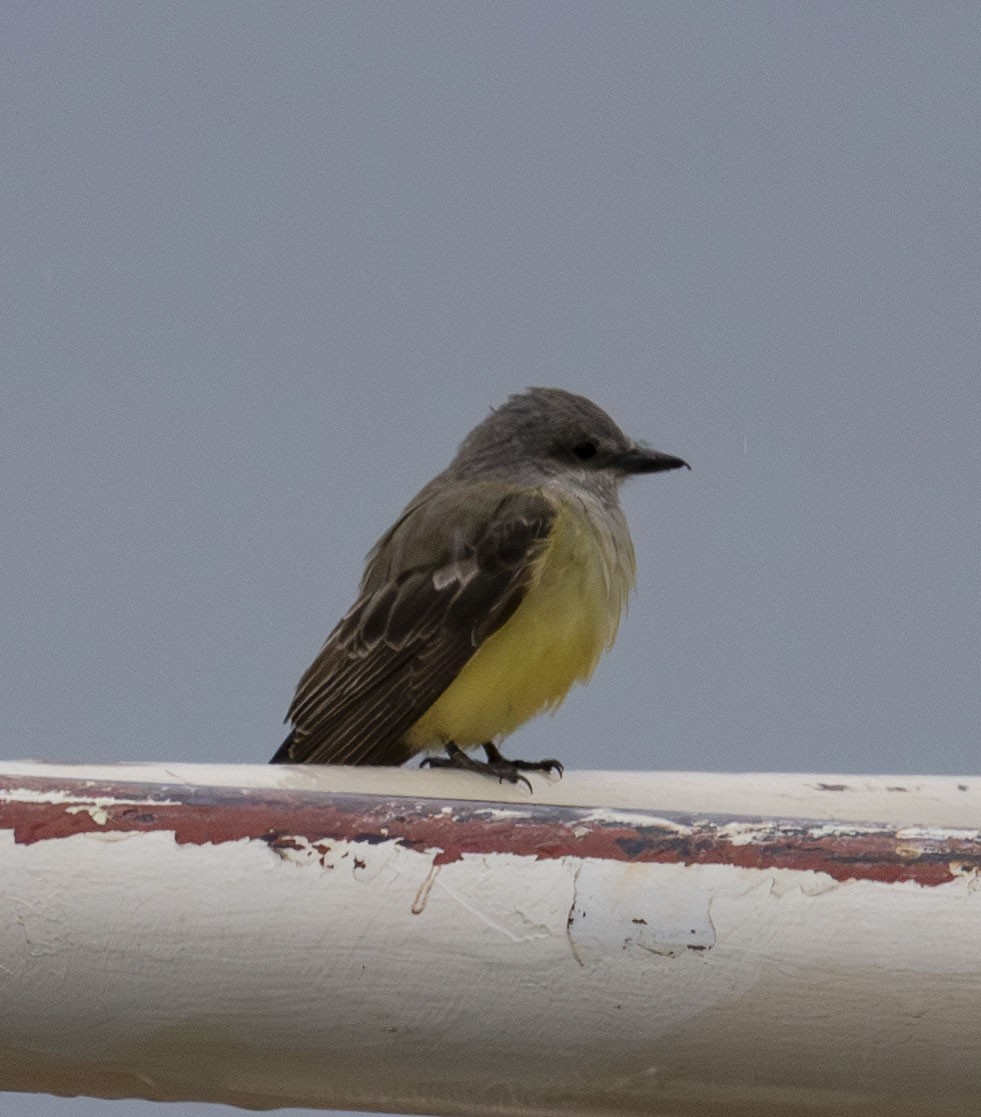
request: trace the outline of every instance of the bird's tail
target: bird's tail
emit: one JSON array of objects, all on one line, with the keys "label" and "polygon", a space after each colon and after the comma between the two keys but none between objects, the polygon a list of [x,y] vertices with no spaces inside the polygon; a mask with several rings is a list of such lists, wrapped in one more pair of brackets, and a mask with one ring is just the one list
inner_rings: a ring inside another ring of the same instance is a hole
[{"label": "bird's tail", "polygon": [[337,764],[389,766],[401,766],[409,760],[413,752],[400,739],[375,741],[370,740],[356,751],[349,751],[338,757],[336,749],[331,747],[331,742],[320,743],[311,735],[297,737],[297,731],[294,727],[269,762],[273,764]]},{"label": "bird's tail", "polygon": [[291,731],[272,758],[269,763],[273,764],[282,763],[291,763],[295,762],[291,754],[291,748],[294,741],[295,731]]}]

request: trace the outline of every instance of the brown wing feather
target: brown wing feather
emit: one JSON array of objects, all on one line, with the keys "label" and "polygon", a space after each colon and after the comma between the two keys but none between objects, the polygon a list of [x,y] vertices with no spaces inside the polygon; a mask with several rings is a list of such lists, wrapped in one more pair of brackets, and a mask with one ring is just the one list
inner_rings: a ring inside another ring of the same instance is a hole
[{"label": "brown wing feather", "polygon": [[[403,736],[450,684],[483,641],[512,615],[527,591],[538,555],[544,549],[557,511],[553,503],[537,491],[509,489],[489,506],[490,515],[465,528],[448,521],[439,506],[411,509],[395,530],[413,533],[429,529],[447,542],[434,563],[416,566],[382,581],[370,565],[358,603],[339,623],[300,682],[287,718],[295,727],[272,760],[287,763],[403,764],[410,755]],[[391,550],[402,542],[392,532],[377,548],[372,561],[391,565]]]}]

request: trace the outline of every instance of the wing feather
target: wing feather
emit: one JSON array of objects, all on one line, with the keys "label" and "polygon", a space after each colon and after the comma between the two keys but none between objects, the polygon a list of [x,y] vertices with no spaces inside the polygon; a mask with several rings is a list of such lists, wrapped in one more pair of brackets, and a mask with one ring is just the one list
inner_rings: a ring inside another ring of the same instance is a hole
[{"label": "wing feather", "polygon": [[[403,736],[452,682],[482,642],[513,614],[533,581],[538,558],[544,553],[558,508],[539,490],[487,484],[476,486],[461,524],[459,493],[452,494],[454,517],[444,495],[412,505],[371,555],[358,602],[339,623],[300,682],[287,718],[294,728],[272,761],[299,763],[402,764],[410,755]],[[432,560],[399,570],[399,555],[432,556]]]}]

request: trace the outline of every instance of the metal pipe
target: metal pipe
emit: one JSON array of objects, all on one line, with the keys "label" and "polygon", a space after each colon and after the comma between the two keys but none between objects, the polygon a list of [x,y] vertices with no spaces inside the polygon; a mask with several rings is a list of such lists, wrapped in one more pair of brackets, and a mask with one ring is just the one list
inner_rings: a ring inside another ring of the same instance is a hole
[{"label": "metal pipe", "polygon": [[3,762],[0,773],[0,1089],[214,1101],[253,1107],[292,1105],[434,1114],[837,1114],[847,1107],[913,1117],[976,1113],[981,1089],[981,778],[744,775],[701,773],[570,773],[561,783],[536,778],[534,795],[463,773],[406,770],[183,765],[77,767]]}]

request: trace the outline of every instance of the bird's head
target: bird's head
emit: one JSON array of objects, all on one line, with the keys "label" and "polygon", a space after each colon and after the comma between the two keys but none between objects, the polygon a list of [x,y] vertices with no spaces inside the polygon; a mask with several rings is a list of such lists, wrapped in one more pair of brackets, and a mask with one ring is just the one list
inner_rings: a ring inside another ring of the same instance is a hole
[{"label": "bird's head", "polygon": [[450,469],[462,476],[497,476],[506,473],[509,479],[517,479],[518,471],[526,470],[531,481],[535,474],[550,476],[570,474],[587,481],[590,477],[619,483],[631,475],[691,467],[683,460],[631,440],[604,410],[585,397],[561,389],[536,387],[511,396],[465,438]]}]

